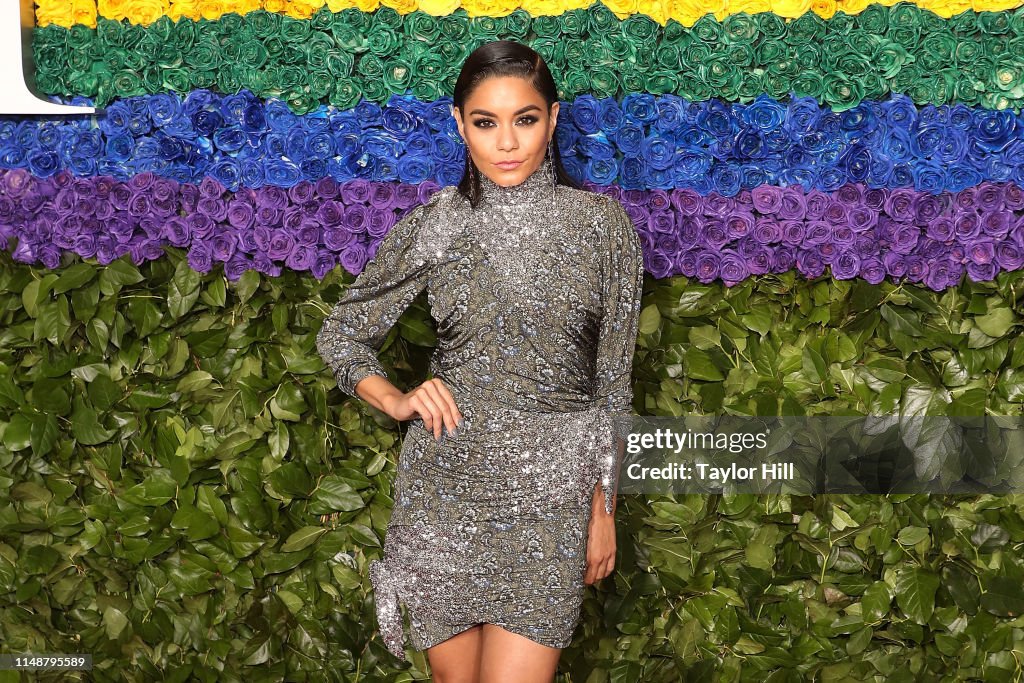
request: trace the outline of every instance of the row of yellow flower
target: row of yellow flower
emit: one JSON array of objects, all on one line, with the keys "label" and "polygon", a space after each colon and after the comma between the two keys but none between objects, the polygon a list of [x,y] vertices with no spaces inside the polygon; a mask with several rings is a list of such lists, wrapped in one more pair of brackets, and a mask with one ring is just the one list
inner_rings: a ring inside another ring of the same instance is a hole
[{"label": "row of yellow flower", "polygon": [[[505,16],[520,7],[533,16],[556,15],[569,10],[589,7],[594,0],[37,0],[37,25],[57,24],[67,27],[78,24],[96,27],[97,16],[146,25],[165,15],[173,19],[215,19],[232,12],[243,14],[260,9],[302,19],[308,18],[323,6],[335,12],[352,7],[369,13],[383,7],[390,7],[403,14],[418,10],[434,16],[449,15],[461,6],[471,16]],[[710,13],[720,20],[731,14],[771,12],[786,18],[795,18],[811,11],[826,19],[841,11],[849,15],[861,13],[873,0],[601,0],[620,20],[634,14],[645,14],[664,26],[671,18],[690,27],[701,17]],[[1014,9],[1024,4],[1024,0],[915,0],[917,5],[945,18],[967,11],[998,11]],[[899,0],[877,0],[884,5],[893,6]]]}]

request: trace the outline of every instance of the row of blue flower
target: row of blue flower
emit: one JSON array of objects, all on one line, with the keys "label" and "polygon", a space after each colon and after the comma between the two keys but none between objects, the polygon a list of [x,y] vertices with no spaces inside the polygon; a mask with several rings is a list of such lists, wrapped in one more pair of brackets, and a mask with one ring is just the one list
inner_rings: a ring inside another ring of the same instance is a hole
[{"label": "row of blue flower", "polygon": [[[1012,271],[1024,267],[1024,189],[1018,185],[985,183],[958,193],[927,194],[907,188],[891,190],[848,184],[831,193],[765,185],[729,198],[717,193],[705,196],[688,189],[639,191],[589,185],[589,189],[611,195],[621,202],[642,236],[645,267],[656,279],[681,274],[707,282],[720,279],[729,286],[752,275],[796,269],[806,277],[819,277],[828,265],[836,279],[860,277],[876,284],[886,277],[924,283],[936,291],[957,284],[965,272],[973,280],[992,280],[1001,270]],[[417,185],[355,180],[339,183],[330,178],[300,182],[290,188],[269,187],[231,192],[210,177],[197,184],[182,184],[146,172],[123,182],[104,176],[80,179],[65,171],[44,179],[20,169],[0,172],[0,246],[11,249],[14,260],[57,267],[65,250],[106,263],[128,253],[136,263],[162,257],[167,245],[189,249],[188,260],[196,271],[207,272],[219,261],[232,281],[251,268],[276,277],[283,267],[313,273],[318,279],[339,264],[356,274],[374,254],[379,241],[410,208],[426,201],[440,186],[429,180]]]},{"label": "row of blue flower", "polygon": [[[617,184],[626,189],[691,188],[702,194],[715,192],[728,196],[766,183],[832,191],[852,181],[875,187],[911,187],[924,192],[958,191],[985,181],[1024,183],[1024,114],[947,105],[917,107],[905,95],[863,104],[838,114],[808,98],[793,98],[785,104],[763,95],[750,104],[728,104],[715,100],[690,103],[673,95],[630,94],[622,102],[585,95],[561,107],[557,137],[569,172],[579,179],[602,185]],[[43,178],[65,169],[79,176],[108,175],[122,180],[146,171],[181,182],[198,182],[210,176],[228,188],[273,186],[290,187],[302,180],[358,178],[418,184],[429,179],[443,185],[456,184],[463,174],[465,149],[450,111],[451,98],[428,102],[394,95],[384,107],[365,100],[347,111],[327,107],[298,117],[280,100],[261,101],[248,91],[226,96],[199,89],[184,97],[161,95],[128,98],[105,109],[101,117],[37,118],[0,121],[0,168],[23,168]]]}]

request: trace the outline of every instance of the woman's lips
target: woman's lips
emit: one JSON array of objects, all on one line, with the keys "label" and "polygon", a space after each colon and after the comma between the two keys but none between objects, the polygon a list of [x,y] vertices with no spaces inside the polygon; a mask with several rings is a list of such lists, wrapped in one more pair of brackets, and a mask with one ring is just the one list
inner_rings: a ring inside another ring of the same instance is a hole
[{"label": "woman's lips", "polygon": [[505,170],[510,170],[516,168],[523,162],[519,161],[504,161],[502,162],[497,162],[495,165]]}]

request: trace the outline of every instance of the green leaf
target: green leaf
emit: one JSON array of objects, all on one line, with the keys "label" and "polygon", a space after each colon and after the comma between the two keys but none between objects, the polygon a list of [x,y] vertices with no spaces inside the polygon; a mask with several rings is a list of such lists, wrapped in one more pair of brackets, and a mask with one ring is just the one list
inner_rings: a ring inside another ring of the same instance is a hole
[{"label": "green leaf", "polygon": [[939,576],[933,572],[920,568],[906,568],[899,573],[896,585],[896,597],[897,603],[907,616],[919,624],[926,624],[933,613],[935,595],[939,585]]},{"label": "green leaf", "polygon": [[990,309],[988,313],[973,319],[976,325],[986,335],[992,337],[1001,337],[1006,335],[1011,327],[1015,324],[1016,317],[1010,308],[1001,306]]},{"label": "green leaf", "polygon": [[281,550],[285,552],[291,552],[303,549],[317,541],[322,535],[328,531],[327,527],[317,526],[306,526],[299,529],[290,535],[283,545]]}]

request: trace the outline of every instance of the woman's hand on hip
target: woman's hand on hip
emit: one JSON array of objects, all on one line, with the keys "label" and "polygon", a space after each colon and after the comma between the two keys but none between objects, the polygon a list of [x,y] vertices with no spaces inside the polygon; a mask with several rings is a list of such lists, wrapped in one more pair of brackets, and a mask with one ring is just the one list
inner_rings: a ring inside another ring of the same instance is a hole
[{"label": "woman's hand on hip", "polygon": [[589,585],[609,575],[614,568],[616,551],[616,537],[614,521],[614,515],[605,513],[602,503],[601,509],[593,511],[589,525],[586,555],[587,565],[584,580],[585,584]]},{"label": "woman's hand on hip", "polygon": [[462,415],[458,408],[450,391],[440,379],[433,378],[424,382],[412,390],[396,397],[388,406],[387,412],[395,419],[400,421],[422,417],[426,430],[434,432],[435,439],[440,439],[443,424],[452,434],[462,420]]}]

